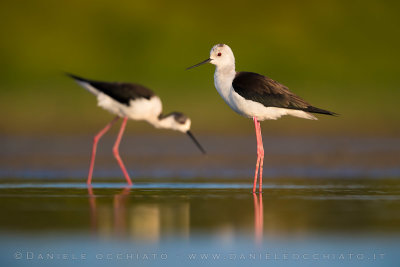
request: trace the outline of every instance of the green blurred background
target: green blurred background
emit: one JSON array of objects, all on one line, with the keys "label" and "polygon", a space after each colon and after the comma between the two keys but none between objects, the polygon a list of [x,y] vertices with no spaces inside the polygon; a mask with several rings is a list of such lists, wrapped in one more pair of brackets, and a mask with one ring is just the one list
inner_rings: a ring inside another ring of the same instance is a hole
[{"label": "green blurred background", "polygon": [[[335,0],[313,1],[136,1],[132,0],[118,1],[37,0],[33,1],[6,0],[1,2],[0,81],[0,135],[81,134],[94,133],[111,119],[112,115],[97,107],[95,98],[64,75],[65,71],[93,79],[113,81],[128,81],[142,83],[157,92],[162,98],[165,112],[182,111],[191,117],[194,131],[203,134],[253,134],[252,122],[232,112],[219,96],[213,85],[214,67],[210,65],[188,71],[185,68],[207,58],[211,47],[217,43],[227,43],[235,52],[237,69],[262,73],[286,85],[293,91],[316,106],[339,113],[340,117],[321,117],[318,122],[291,118],[263,123],[264,134],[345,135],[398,135],[400,131],[399,89],[400,33],[400,1],[339,1]],[[150,126],[142,122],[130,124],[130,133],[155,132]]]}]

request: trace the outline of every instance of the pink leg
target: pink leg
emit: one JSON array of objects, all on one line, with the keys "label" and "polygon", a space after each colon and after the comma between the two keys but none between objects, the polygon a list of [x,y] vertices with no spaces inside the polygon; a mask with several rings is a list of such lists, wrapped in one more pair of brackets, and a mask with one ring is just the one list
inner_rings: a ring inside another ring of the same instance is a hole
[{"label": "pink leg", "polygon": [[256,165],[255,174],[253,186],[253,193],[257,192],[256,191],[256,189],[257,183],[258,173],[260,158],[261,157],[257,156],[257,161]]},{"label": "pink leg", "polygon": [[260,147],[259,146],[260,152],[259,150],[260,156],[260,170],[259,187],[259,192],[262,193],[262,183],[263,169],[264,153],[264,149],[262,139],[261,129],[260,122],[258,122],[259,137]]},{"label": "pink leg", "polygon": [[262,175],[263,163],[264,151],[262,142],[261,129],[260,124],[255,116],[254,118],[253,116],[255,127],[257,142],[257,160],[255,174],[253,186],[253,193],[257,192],[256,191],[256,187],[258,175],[258,171],[260,167],[259,193],[260,192],[262,191]]},{"label": "pink leg", "polygon": [[95,135],[93,143],[92,152],[90,163],[89,173],[88,175],[87,184],[90,185],[92,180],[92,176],[93,172],[95,159],[97,147],[97,145],[100,139],[112,126],[119,118],[119,116],[116,116],[113,120],[102,129],[99,133]]},{"label": "pink leg", "polygon": [[255,127],[257,143],[257,161],[256,165],[254,181],[253,186],[253,193],[257,192],[256,191],[257,180],[258,176],[258,172],[260,160],[260,157],[258,151],[259,142],[258,129],[258,122],[256,117],[253,117],[253,119]]},{"label": "pink leg", "polygon": [[122,136],[124,132],[125,128],[128,118],[126,117],[124,117],[118,136],[113,148],[113,152],[116,159],[119,165],[123,172],[127,182],[130,185],[132,185],[132,182],[126,169],[120,157],[119,152],[119,147]]}]

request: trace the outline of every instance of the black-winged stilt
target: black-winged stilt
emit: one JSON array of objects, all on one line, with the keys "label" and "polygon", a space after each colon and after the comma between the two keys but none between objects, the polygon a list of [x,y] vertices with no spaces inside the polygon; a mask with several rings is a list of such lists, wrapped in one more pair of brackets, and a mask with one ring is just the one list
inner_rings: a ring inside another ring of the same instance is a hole
[{"label": "black-winged stilt", "polygon": [[236,112],[241,115],[253,119],[257,138],[257,160],[253,188],[253,194],[256,190],[258,169],[260,174],[259,185],[259,192],[262,192],[262,178],[264,151],[262,140],[260,121],[267,120],[275,120],[285,115],[289,115],[306,119],[317,120],[317,118],[309,113],[316,113],[328,115],[336,115],[335,113],[315,107],[311,105],[293,93],[285,86],[265,76],[256,73],[248,72],[236,72],[234,55],[230,47],[224,44],[217,44],[210,50],[210,58],[186,69],[190,69],[208,63],[214,64],[216,68],[214,75],[214,83],[217,90],[226,103]]},{"label": "black-winged stilt", "polygon": [[205,154],[205,151],[190,131],[191,123],[190,118],[179,112],[174,112],[164,115],[162,113],[162,104],[160,98],[149,89],[141,85],[130,83],[108,82],[95,81],[82,78],[72,74],[67,74],[79,84],[97,97],[98,105],[117,116],[99,132],[94,137],[93,145],[87,184],[91,184],[95,159],[97,144],[100,139],[121,116],[123,121],[116,141],[113,148],[113,153],[119,165],[122,170],[128,184],[131,186],[132,182],[119,154],[119,145],[128,119],[137,120],[142,120],[146,121],[157,128],[161,128],[175,130],[185,133],[190,137],[201,151]]}]

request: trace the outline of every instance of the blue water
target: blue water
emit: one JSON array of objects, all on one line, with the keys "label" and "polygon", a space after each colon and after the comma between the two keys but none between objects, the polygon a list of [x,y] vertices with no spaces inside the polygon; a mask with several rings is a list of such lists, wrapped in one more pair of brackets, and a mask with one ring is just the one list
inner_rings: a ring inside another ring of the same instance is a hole
[{"label": "blue water", "polygon": [[250,239],[240,238],[233,240],[236,245],[230,245],[216,238],[212,240],[200,236],[193,240],[170,240],[154,245],[116,240],[111,241],[97,240],[75,236],[66,236],[62,238],[42,237],[19,240],[15,239],[2,247],[3,254],[8,255],[3,258],[3,266],[132,266],[202,266],[206,265],[219,266],[397,266],[400,259],[398,252],[398,238],[389,237],[382,239],[378,238],[370,239],[362,238],[342,239],[335,237],[311,237],[299,240],[284,240],[273,238],[269,238],[262,248],[254,246]]}]

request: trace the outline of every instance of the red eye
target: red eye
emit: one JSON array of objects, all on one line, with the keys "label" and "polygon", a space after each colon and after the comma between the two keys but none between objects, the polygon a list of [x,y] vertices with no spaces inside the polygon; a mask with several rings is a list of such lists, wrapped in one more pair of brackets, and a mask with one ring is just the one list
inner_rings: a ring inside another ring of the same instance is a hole
[{"label": "red eye", "polygon": [[221,53],[216,54],[219,56],[221,56]]}]

